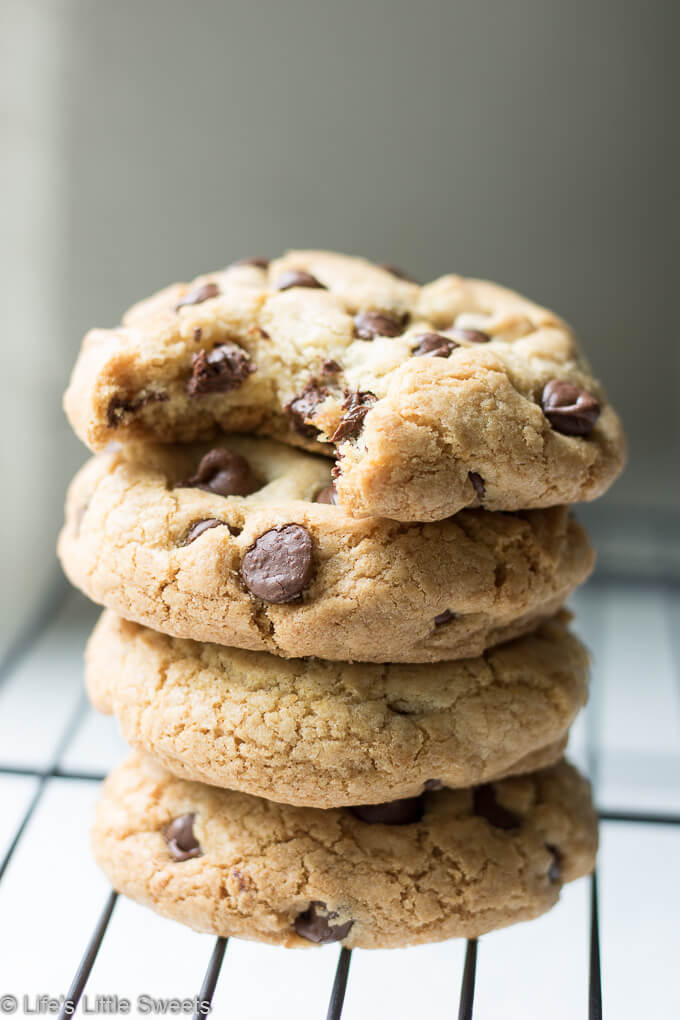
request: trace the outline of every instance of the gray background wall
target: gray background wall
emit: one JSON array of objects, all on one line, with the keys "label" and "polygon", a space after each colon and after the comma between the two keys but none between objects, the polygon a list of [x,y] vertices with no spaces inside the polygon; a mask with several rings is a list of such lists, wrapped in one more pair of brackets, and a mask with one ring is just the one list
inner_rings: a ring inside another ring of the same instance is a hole
[{"label": "gray background wall", "polygon": [[7,484],[0,525],[10,543],[5,618],[12,618],[49,573],[64,484],[85,454],[68,432],[58,404],[81,336],[87,326],[114,324],[125,306],[172,279],[187,278],[248,253],[274,254],[289,246],[327,246],[401,264],[423,279],[451,270],[495,278],[552,306],[576,325],[627,424],[631,441],[631,467],[603,504],[613,519],[633,508],[680,507],[678,404],[680,353],[671,301],[671,273],[678,241],[677,201],[678,157],[672,104],[677,98],[677,3],[610,0],[420,0],[220,2],[216,0],[2,0],[2,271],[6,289],[0,311],[6,370],[2,379],[3,479]]}]

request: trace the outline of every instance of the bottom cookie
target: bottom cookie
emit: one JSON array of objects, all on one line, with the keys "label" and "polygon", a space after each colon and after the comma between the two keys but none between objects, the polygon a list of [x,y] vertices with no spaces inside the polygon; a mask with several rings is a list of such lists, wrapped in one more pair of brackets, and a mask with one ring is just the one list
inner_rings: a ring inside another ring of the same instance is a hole
[{"label": "bottom cookie", "polygon": [[556,902],[562,885],[592,871],[597,845],[597,824],[587,781],[564,760],[551,768],[467,790],[441,789],[390,805],[323,810],[282,805],[244,794],[175,778],[148,757],[136,753],[108,777],[97,810],[92,842],[96,859],[117,890],[196,930],[295,947],[340,941],[346,947],[390,948],[476,935],[542,914]]}]

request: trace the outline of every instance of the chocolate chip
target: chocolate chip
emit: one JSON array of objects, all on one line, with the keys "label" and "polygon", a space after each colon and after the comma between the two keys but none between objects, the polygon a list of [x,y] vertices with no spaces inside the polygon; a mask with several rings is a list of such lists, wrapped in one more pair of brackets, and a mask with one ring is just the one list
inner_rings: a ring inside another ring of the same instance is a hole
[{"label": "chocolate chip", "polygon": [[107,409],[107,423],[110,428],[117,428],[124,416],[134,413],[136,406],[135,401],[128,401],[121,397],[115,396],[109,402]]},{"label": "chocolate chip", "polygon": [[222,393],[238,388],[250,374],[256,370],[246,351],[236,343],[228,342],[215,347],[209,352],[202,350],[193,356],[192,374],[186,385],[186,392],[191,397],[214,393]]},{"label": "chocolate chip", "polygon": [[354,318],[354,333],[356,337],[366,340],[372,340],[377,337],[395,337],[400,335],[404,332],[408,319],[407,315],[398,316],[393,314],[374,311],[363,311],[356,314]]},{"label": "chocolate chip", "polygon": [[119,396],[114,396],[109,403],[107,410],[107,420],[109,427],[116,429],[125,416],[134,414],[149,404],[164,402],[170,398],[168,393],[153,392],[130,400]]},{"label": "chocolate chip", "polygon": [[219,286],[211,281],[198,286],[187,293],[175,306],[175,312],[179,311],[182,307],[195,305],[216,297],[220,294]]},{"label": "chocolate chip", "polygon": [[403,825],[416,823],[422,819],[424,811],[424,802],[422,796],[417,796],[394,801],[372,805],[362,805],[349,808],[353,815],[362,821],[370,824]]},{"label": "chocolate chip", "polygon": [[293,601],[300,595],[311,579],[313,568],[313,541],[306,528],[297,524],[289,524],[284,526],[271,529],[260,535],[244,556],[241,564],[240,575],[245,587],[255,596],[265,601],[279,604]]},{"label": "chocolate chip", "polygon": [[183,482],[178,483],[178,487],[194,487],[223,496],[247,496],[261,487],[261,482],[246,459],[236,452],[223,447],[218,447],[205,454],[200,461],[195,475]]},{"label": "chocolate chip", "polygon": [[269,267],[270,260],[264,257],[256,256],[249,257],[245,257],[232,262],[228,268],[231,268],[241,266],[253,266],[265,270]]},{"label": "chocolate chip", "polygon": [[338,502],[337,497],[337,493],[334,485],[329,485],[320,490],[315,498],[315,502],[318,503],[337,505]]},{"label": "chocolate chip", "polygon": [[464,328],[452,327],[447,330],[447,335],[451,337],[453,340],[474,343],[485,343],[490,342],[491,338],[487,333],[480,330]]},{"label": "chocolate chip", "polygon": [[296,431],[307,438],[314,439],[319,434],[319,430],[306,420],[311,417],[318,406],[329,394],[328,388],[317,384],[316,380],[311,380],[303,390],[286,405],[285,410],[292,419]]},{"label": "chocolate chip", "polygon": [[164,836],[171,854],[175,860],[179,862],[202,856],[203,852],[193,832],[193,826],[195,819],[195,814],[189,813],[175,818],[165,829]]},{"label": "chocolate chip", "polygon": [[338,917],[338,913],[329,911],[325,904],[319,901],[313,901],[306,910],[299,915],[294,922],[294,927],[297,934],[311,942],[322,944],[340,941],[346,937],[353,924],[352,920],[335,926],[329,922]]},{"label": "chocolate chip", "polygon": [[439,627],[449,623],[456,618],[457,614],[448,609],[434,617],[434,623],[435,627]]},{"label": "chocolate chip", "polygon": [[365,417],[377,399],[374,394],[368,391],[364,392],[357,391],[352,393],[348,392],[342,405],[344,413],[331,438],[331,442],[337,442],[349,438],[356,438],[361,431]]},{"label": "chocolate chip", "polygon": [[196,343],[200,342],[202,338],[202,327],[195,327],[193,331],[193,338]]},{"label": "chocolate chip", "polygon": [[546,844],[546,848],[552,855],[553,859],[549,867],[547,875],[550,882],[553,883],[560,881],[561,877],[561,853],[557,848],[550,844]]},{"label": "chocolate chip", "polygon": [[387,263],[382,263],[378,266],[396,278],[412,283],[418,283],[415,279],[395,265]]},{"label": "chocolate chip", "polygon": [[224,526],[224,522],[213,518],[198,520],[190,527],[186,535],[183,545],[186,546],[190,544],[206,531],[217,526]]},{"label": "chocolate chip", "polygon": [[522,820],[516,815],[502,806],[497,801],[493,784],[486,784],[473,789],[473,805],[475,814],[484,818],[494,827],[506,830],[518,828]]},{"label": "chocolate chip", "polygon": [[424,785],[424,789],[430,791],[438,790],[442,788],[443,784],[441,780],[437,779],[430,779],[425,781]]},{"label": "chocolate chip", "polygon": [[541,407],[554,430],[564,435],[583,436],[589,434],[594,427],[600,415],[600,404],[591,394],[567,381],[554,379],[545,384],[541,397]]},{"label": "chocolate chip", "polygon": [[445,358],[449,356],[453,350],[460,346],[460,345],[451,339],[437,333],[430,332],[422,334],[417,337],[418,343],[413,347],[411,352],[413,357],[427,356]]},{"label": "chocolate chip", "polygon": [[484,500],[485,494],[485,484],[481,475],[476,472],[470,471],[468,474],[468,478],[472,485],[480,501]]},{"label": "chocolate chip", "polygon": [[329,376],[335,375],[342,371],[341,365],[335,359],[326,359],[321,366],[321,374]]},{"label": "chocolate chip", "polygon": [[297,287],[323,289],[328,289],[315,276],[303,271],[292,270],[283,273],[276,282],[275,286],[277,290],[282,291]]}]

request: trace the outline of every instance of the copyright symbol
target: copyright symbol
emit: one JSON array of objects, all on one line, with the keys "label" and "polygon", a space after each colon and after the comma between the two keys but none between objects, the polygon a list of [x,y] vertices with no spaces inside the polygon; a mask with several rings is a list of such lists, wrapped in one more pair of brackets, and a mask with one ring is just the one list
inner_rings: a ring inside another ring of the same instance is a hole
[{"label": "copyright symbol", "polygon": [[18,1001],[15,996],[8,994],[0,997],[0,1013],[5,1014],[14,1014],[18,1008]]}]

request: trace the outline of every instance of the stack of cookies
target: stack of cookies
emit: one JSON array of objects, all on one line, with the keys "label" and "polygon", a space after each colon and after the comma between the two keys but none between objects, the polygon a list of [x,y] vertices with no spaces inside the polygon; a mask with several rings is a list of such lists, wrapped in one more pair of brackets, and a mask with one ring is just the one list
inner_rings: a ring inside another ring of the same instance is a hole
[{"label": "stack of cookies", "polygon": [[87,334],[66,397],[66,411],[77,433],[96,454],[72,482],[59,549],[69,579],[106,609],[88,645],[87,687],[94,706],[115,716],[135,753],[105,783],[93,835],[95,855],[116,889],[196,929],[291,946],[337,941],[348,947],[391,947],[477,934],[542,913],[556,902],[562,884],[592,870],[598,834],[587,782],[562,758],[570,725],[587,697],[587,653],[569,630],[563,603],[593,568],[593,550],[566,505],[600,496],[622,469],[625,446],[621,426],[565,324],[552,313],[499,286],[449,275],[421,287],[393,267],[310,250],[271,261],[251,257],[187,285],[174,285],[129,310],[120,328]]}]

